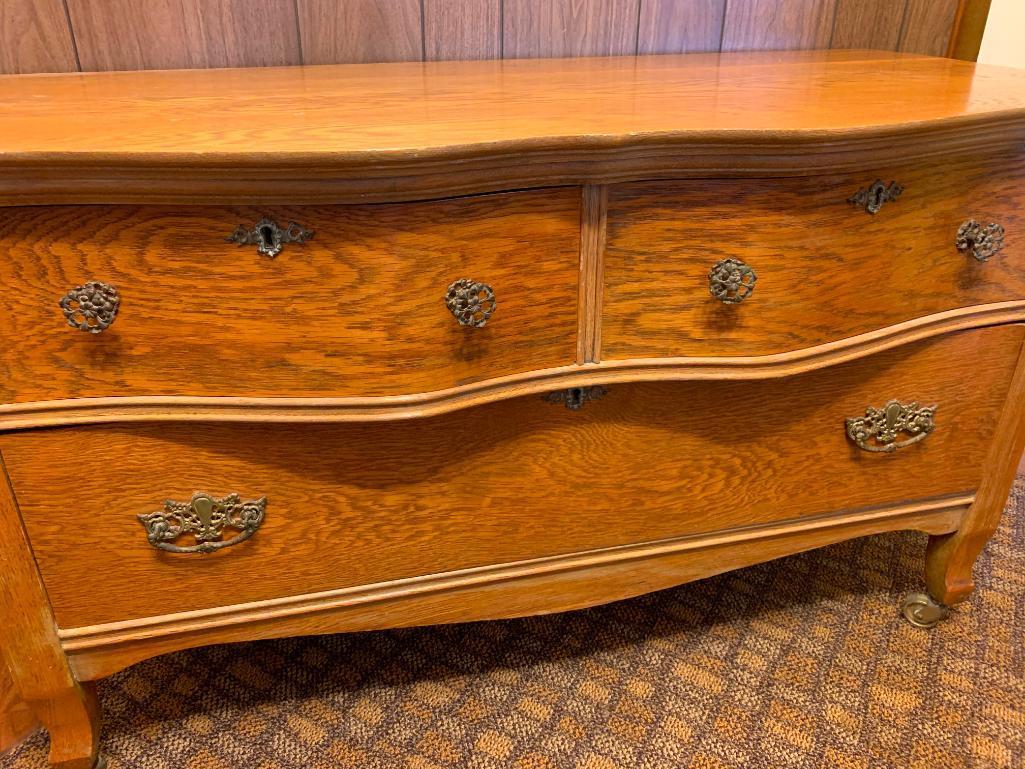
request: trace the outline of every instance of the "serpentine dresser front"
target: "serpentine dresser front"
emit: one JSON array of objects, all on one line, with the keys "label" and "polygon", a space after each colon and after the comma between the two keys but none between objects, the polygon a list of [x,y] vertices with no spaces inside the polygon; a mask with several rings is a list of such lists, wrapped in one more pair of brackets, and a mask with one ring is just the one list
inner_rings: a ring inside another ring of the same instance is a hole
[{"label": "serpentine dresser front", "polygon": [[1025,73],[921,56],[843,51],[45,76],[0,78],[0,339],[0,557],[0,645],[8,679],[50,731],[52,764],[85,769],[100,761],[94,681],[134,662],[175,649],[239,640],[529,615],[616,600],[856,536],[904,528],[929,533],[923,591],[902,606],[909,621],[928,627],[972,591],[971,566],[997,525],[1025,439]]}]

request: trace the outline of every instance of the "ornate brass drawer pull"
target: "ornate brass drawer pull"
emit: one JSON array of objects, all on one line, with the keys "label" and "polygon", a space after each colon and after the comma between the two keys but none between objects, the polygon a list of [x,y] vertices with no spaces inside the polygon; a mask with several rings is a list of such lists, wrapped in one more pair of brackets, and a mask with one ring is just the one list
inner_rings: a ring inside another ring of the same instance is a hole
[{"label": "ornate brass drawer pull", "polygon": [[494,291],[490,285],[466,278],[462,278],[449,285],[445,299],[446,306],[461,326],[483,327],[494,312],[497,306]]},{"label": "ornate brass drawer pull", "polygon": [[753,269],[738,259],[728,258],[715,264],[709,274],[709,289],[712,296],[725,304],[736,304],[741,302],[749,296],[753,291],[757,276]]},{"label": "ornate brass drawer pull", "polygon": [[[913,444],[925,439],[935,428],[935,414],[937,406],[920,407],[917,402],[906,405],[892,399],[881,409],[871,407],[867,408],[864,417],[846,418],[846,430],[848,437],[862,449],[871,452],[889,453]],[[897,441],[898,437],[902,433],[908,435],[908,439]]]},{"label": "ornate brass drawer pull", "polygon": [[867,188],[861,189],[846,201],[864,210],[868,213],[873,215],[877,213],[886,202],[896,200],[904,190],[903,186],[892,181],[886,186],[879,178]]},{"label": "ornate brass drawer pull", "polygon": [[598,385],[593,386],[577,387],[548,393],[543,396],[545,401],[554,404],[564,404],[569,410],[580,410],[586,402],[602,399],[608,392],[608,388]]},{"label": "ornate brass drawer pull", "polygon": [[238,225],[235,231],[226,238],[226,242],[233,242],[240,246],[251,244],[256,244],[258,253],[273,258],[283,249],[284,245],[290,243],[302,244],[314,237],[314,232],[307,230],[293,222],[284,229],[280,228],[276,223],[268,219],[263,219],[249,230],[243,225]]},{"label": "ornate brass drawer pull", "polygon": [[[243,542],[252,536],[264,521],[267,500],[266,496],[252,501],[242,501],[239,494],[233,493],[221,498],[216,498],[204,493],[196,492],[189,502],[165,501],[163,510],[136,516],[146,530],[149,543],[155,548],[175,553],[208,553]],[[185,546],[173,544],[180,535],[193,533],[197,544]],[[236,529],[239,533],[229,539],[220,539],[225,528]]]},{"label": "ornate brass drawer pull", "polygon": [[70,289],[60,301],[59,304],[69,325],[82,331],[95,334],[104,331],[114,322],[119,308],[120,298],[117,289],[110,285],[97,281],[90,281],[83,285]]},{"label": "ornate brass drawer pull", "polygon": [[955,245],[959,251],[967,252],[978,261],[986,261],[1003,247],[1005,230],[1000,224],[990,223],[984,226],[973,218],[964,222],[959,228],[956,236]]}]

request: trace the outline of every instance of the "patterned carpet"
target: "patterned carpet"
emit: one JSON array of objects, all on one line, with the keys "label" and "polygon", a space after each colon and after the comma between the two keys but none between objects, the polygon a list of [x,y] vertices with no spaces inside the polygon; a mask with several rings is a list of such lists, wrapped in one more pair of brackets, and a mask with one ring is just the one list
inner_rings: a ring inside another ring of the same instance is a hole
[{"label": "patterned carpet", "polygon": [[[919,585],[925,536],[911,534],[884,535],[858,540],[605,607],[543,618],[224,646],[178,653],[137,665],[99,684],[105,715],[102,743],[112,769],[324,768],[499,769],[741,768],[818,767],[831,769],[1025,767],[1025,484],[1020,478],[1003,524],[977,569],[978,589],[972,600],[935,631],[916,630],[898,617],[898,597]],[[45,767],[46,738],[39,733],[0,762],[10,769]]]}]

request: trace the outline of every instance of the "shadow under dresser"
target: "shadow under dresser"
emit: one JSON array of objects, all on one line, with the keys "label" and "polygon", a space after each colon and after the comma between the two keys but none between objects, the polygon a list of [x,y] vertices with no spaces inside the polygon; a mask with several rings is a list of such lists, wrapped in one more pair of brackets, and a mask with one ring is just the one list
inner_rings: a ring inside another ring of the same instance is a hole
[{"label": "shadow under dresser", "polygon": [[202,644],[529,615],[613,601],[857,536],[907,528],[929,533],[923,588],[900,607],[910,623],[931,628],[972,591],[972,565],[998,524],[1025,437],[1025,73],[920,56],[862,50],[568,60],[400,64],[0,78],[0,274],[7,301],[0,320],[0,653],[17,693],[50,731],[52,765],[76,769],[102,764],[94,681],[154,655]]}]

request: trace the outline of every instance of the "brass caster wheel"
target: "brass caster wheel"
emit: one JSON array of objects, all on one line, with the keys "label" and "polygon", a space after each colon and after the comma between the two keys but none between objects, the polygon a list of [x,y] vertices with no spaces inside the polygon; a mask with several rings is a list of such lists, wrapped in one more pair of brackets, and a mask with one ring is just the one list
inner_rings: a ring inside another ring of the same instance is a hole
[{"label": "brass caster wheel", "polygon": [[927,629],[932,628],[949,616],[950,610],[945,606],[937,602],[925,593],[912,592],[905,597],[901,606],[903,615],[908,622],[916,627]]}]

